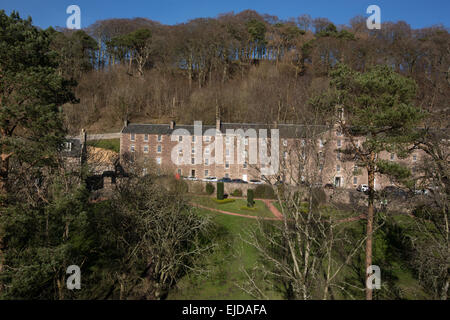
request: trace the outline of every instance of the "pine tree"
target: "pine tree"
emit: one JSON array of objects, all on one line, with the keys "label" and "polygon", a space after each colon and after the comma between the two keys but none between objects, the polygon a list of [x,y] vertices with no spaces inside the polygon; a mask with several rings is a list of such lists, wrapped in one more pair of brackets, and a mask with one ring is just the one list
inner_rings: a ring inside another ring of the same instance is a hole
[{"label": "pine tree", "polygon": [[[366,255],[366,268],[372,264],[372,249],[375,188],[375,174],[385,174],[405,183],[410,175],[410,171],[399,164],[380,159],[380,153],[384,151],[395,153],[401,158],[406,157],[410,146],[418,139],[419,130],[415,130],[425,115],[423,111],[412,103],[416,90],[416,85],[414,80],[402,76],[387,66],[377,66],[364,73],[354,71],[345,65],[339,64],[331,72],[331,90],[327,93],[313,98],[311,102],[323,108],[324,112],[335,117],[338,128],[350,142],[344,152],[348,155],[356,158],[359,166],[367,170],[369,190],[368,197]],[[366,299],[372,300],[372,290],[366,287]],[[363,136],[365,140],[361,143],[357,144],[357,139]]]}]

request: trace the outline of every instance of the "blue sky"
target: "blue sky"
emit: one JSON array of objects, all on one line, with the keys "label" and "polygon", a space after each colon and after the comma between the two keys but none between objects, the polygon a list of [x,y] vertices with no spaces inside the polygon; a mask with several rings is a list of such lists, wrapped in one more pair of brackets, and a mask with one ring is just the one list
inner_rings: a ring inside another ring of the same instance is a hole
[{"label": "blue sky", "polygon": [[218,14],[232,11],[237,12],[247,9],[255,10],[261,13],[267,13],[285,19],[303,14],[309,14],[313,17],[327,17],[336,24],[347,24],[351,18],[357,15],[369,16],[365,13],[367,7],[372,4],[378,5],[381,9],[381,21],[407,21],[414,29],[439,24],[449,27],[450,0],[431,0],[425,1],[409,0],[385,0],[381,1],[369,0],[262,0],[255,1],[243,0],[127,0],[36,0],[0,0],[0,9],[4,9],[8,14],[13,10],[17,10],[22,17],[32,16],[34,24],[44,28],[51,26],[65,26],[67,17],[66,8],[73,3],[81,7],[81,19],[82,27],[86,27],[96,21],[109,18],[122,18],[145,17],[166,24],[175,24],[199,17],[214,17]]}]

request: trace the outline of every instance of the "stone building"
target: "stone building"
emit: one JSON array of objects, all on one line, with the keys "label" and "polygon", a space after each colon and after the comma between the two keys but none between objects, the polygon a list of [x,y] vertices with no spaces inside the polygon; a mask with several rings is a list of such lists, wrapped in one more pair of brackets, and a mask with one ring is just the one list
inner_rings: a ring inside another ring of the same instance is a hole
[{"label": "stone building", "polygon": [[[288,184],[296,184],[308,181],[321,186],[329,184],[344,188],[354,188],[361,184],[367,184],[368,179],[366,170],[359,168],[355,159],[348,158],[344,151],[351,142],[333,126],[286,124],[269,124],[223,123],[218,119],[215,126],[176,125],[173,121],[169,124],[141,124],[125,122],[120,139],[120,162],[124,168],[139,168],[144,175],[150,166],[155,166],[165,173],[201,179],[208,177],[239,179],[246,181],[255,179],[260,180],[281,181]],[[418,150],[408,158],[400,160],[395,154],[383,153],[379,157],[392,161],[402,161],[413,170],[423,156]],[[380,189],[393,183],[385,176],[376,176],[375,189]],[[273,173],[265,174],[264,168],[272,166],[275,157],[280,163]],[[272,160],[267,165],[261,162],[260,151]],[[278,135],[272,138],[272,129],[277,129]],[[277,139],[279,148],[271,149]],[[364,138],[362,137],[354,143],[363,143]],[[278,150],[278,155],[275,154],[274,150]]]}]

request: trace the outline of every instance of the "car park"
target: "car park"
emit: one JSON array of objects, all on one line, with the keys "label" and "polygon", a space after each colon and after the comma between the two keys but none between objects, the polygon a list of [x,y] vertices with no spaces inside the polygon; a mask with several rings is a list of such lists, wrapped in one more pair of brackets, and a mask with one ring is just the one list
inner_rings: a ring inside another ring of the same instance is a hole
[{"label": "car park", "polygon": [[202,180],[202,181],[209,182],[216,182],[219,180],[215,177],[207,177],[203,179]]},{"label": "car park", "polygon": [[247,184],[248,182],[241,179],[234,179],[230,182],[235,183],[240,183]]},{"label": "car park", "polygon": [[362,184],[358,185],[358,186],[356,190],[360,192],[368,192],[369,190],[369,188],[367,184]]}]

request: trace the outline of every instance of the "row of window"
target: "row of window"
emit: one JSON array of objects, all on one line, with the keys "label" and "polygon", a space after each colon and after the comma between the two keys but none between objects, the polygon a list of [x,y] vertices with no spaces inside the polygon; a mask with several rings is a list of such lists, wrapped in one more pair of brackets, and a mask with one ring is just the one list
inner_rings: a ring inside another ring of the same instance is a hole
[{"label": "row of window", "polygon": [[[148,153],[149,151],[149,145],[144,145],[143,147],[143,151],[144,153]],[[157,153],[161,153],[162,151],[162,145],[157,145],[157,149],[156,151]],[[133,152],[137,151],[136,150],[135,146],[133,143],[130,147],[130,151]]]}]

